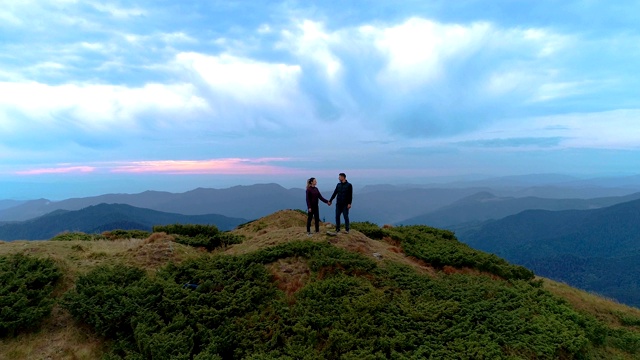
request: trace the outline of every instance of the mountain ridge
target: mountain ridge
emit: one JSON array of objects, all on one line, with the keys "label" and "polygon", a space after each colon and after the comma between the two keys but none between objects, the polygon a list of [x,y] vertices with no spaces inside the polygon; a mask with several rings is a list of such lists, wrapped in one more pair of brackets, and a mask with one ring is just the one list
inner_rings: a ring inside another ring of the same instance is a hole
[{"label": "mountain ridge", "polygon": [[[459,239],[475,248],[493,253],[515,263],[527,266],[547,277],[597,292],[631,305],[640,306],[640,280],[637,276],[640,271],[640,262],[628,257],[640,252],[640,200],[633,200],[603,208],[588,210],[567,210],[561,211],[529,210],[497,220],[487,222],[479,226],[461,231],[457,233]],[[605,285],[600,280],[607,277],[613,286]]]},{"label": "mountain ridge", "polygon": [[154,225],[163,225],[177,223],[213,224],[222,230],[231,230],[236,226],[249,220],[241,218],[232,218],[217,214],[197,215],[186,215],[162,212],[149,209],[139,208],[124,204],[103,204],[94,205],[78,210],[55,210],[49,213],[28,221],[0,225],[0,239],[7,241],[20,240],[42,240],[49,239],[58,234],[67,231],[72,232],[77,231],[89,233],[100,233],[104,231],[119,229],[127,230],[134,229],[150,231]]},{"label": "mountain ridge", "polygon": [[484,191],[466,197],[431,212],[398,222],[406,225],[417,224],[424,224],[451,229],[455,229],[457,225],[475,223],[481,223],[488,220],[495,220],[527,210],[548,210],[552,211],[569,210],[586,210],[606,207],[625,202],[640,199],[640,192],[623,196],[603,197],[588,199],[571,198],[563,199],[543,198],[530,196],[526,197],[510,197],[497,196],[490,192]]}]

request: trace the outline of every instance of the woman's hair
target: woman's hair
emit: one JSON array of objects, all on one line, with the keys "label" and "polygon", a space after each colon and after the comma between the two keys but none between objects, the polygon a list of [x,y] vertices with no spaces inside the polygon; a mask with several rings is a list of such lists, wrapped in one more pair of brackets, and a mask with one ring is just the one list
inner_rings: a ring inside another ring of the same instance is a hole
[{"label": "woman's hair", "polygon": [[313,182],[315,179],[316,178],[312,177],[308,179],[307,182],[307,188],[311,187]]}]

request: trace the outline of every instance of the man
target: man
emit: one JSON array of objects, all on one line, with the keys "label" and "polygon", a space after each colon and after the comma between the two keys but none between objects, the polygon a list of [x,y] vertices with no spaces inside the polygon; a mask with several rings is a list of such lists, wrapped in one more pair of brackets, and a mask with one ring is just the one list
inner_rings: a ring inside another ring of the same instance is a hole
[{"label": "man", "polygon": [[348,235],[350,229],[349,218],[349,211],[351,207],[353,190],[352,185],[347,181],[345,173],[339,173],[339,181],[328,203],[329,206],[331,206],[333,199],[337,197],[336,212],[336,233],[340,232],[341,225],[340,221],[341,213],[344,217],[345,225],[345,231]]}]

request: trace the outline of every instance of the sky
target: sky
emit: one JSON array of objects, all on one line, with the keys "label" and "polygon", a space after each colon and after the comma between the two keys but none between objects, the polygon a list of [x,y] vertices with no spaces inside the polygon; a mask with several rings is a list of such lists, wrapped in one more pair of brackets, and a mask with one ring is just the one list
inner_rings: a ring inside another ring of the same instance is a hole
[{"label": "sky", "polygon": [[63,198],[150,190],[185,191],[198,187],[220,188],[240,184],[276,182],[288,187],[302,187],[309,176],[332,186],[343,171],[352,183],[401,183],[536,173],[559,173],[580,176],[629,175],[640,173],[640,28],[638,1],[459,0],[453,1],[281,1],[151,0],[147,1],[3,0],[0,9],[0,198]]}]

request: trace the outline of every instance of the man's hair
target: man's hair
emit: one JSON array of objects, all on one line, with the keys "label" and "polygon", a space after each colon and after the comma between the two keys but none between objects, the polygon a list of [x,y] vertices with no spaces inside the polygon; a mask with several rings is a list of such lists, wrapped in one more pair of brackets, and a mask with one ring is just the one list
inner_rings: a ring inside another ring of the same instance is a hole
[{"label": "man's hair", "polygon": [[340,173],[339,176],[341,176],[345,178],[346,180],[346,174],[344,173]]}]

